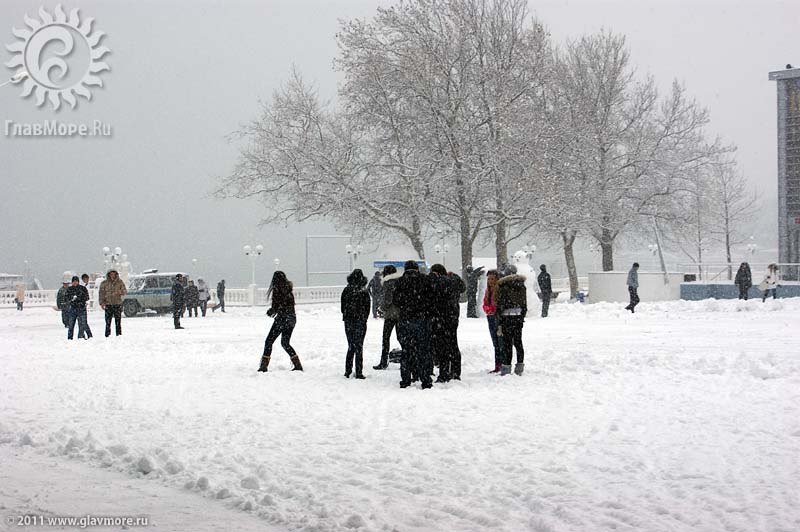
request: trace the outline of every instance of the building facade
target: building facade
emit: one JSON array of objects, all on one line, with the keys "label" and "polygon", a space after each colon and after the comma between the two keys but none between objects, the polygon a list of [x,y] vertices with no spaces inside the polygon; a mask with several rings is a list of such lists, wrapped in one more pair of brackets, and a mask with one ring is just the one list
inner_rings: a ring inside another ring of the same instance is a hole
[{"label": "building facade", "polygon": [[769,79],[777,82],[777,111],[778,185],[779,215],[778,225],[779,233],[779,263],[800,263],[800,68],[792,68],[788,64],[786,69],[769,73]]}]

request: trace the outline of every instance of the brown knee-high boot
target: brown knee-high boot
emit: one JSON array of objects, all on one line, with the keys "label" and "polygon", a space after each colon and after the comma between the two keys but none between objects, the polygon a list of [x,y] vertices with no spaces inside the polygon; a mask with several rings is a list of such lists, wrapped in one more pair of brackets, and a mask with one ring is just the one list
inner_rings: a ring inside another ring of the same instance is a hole
[{"label": "brown knee-high boot", "polygon": [[268,367],[270,360],[270,355],[263,355],[261,361],[260,366],[258,370],[260,372],[266,372],[268,371]]}]

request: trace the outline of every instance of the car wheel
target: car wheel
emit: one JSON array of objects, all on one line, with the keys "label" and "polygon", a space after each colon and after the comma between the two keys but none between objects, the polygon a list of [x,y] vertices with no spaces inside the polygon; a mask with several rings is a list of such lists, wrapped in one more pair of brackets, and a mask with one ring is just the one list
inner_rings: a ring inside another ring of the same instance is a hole
[{"label": "car wheel", "polygon": [[123,305],[123,310],[126,317],[132,317],[136,316],[139,311],[139,307],[138,303],[134,300],[126,300]]}]

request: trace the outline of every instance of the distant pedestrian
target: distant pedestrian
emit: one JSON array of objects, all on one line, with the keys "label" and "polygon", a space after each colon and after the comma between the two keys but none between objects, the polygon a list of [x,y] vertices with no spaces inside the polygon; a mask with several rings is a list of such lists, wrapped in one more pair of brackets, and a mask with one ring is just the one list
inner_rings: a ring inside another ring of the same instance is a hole
[{"label": "distant pedestrian", "polygon": [[198,282],[197,286],[198,290],[198,296],[199,304],[202,316],[205,317],[207,309],[208,302],[210,298],[210,293],[207,285],[203,278],[198,278]]},{"label": "distant pedestrian", "polygon": [[522,376],[524,369],[524,349],[522,341],[522,331],[527,311],[527,293],[525,285],[526,277],[522,275],[518,275],[516,267],[509,264],[504,271],[505,275],[499,279],[497,284],[498,290],[496,312],[499,320],[498,335],[503,337],[504,360],[501,375],[510,374],[513,355],[513,350],[516,350],[517,362],[514,368],[514,374]]},{"label": "distant pedestrian", "polygon": [[460,298],[465,289],[465,284],[459,276],[453,273],[448,273],[443,264],[436,264],[431,267],[429,278],[432,298],[430,328],[430,346],[434,361],[438,362],[439,372],[436,382],[443,383],[452,380],[460,380],[461,372],[461,354],[458,345],[457,331],[459,322],[460,310]]},{"label": "distant pedestrian", "polygon": [[113,318],[115,324],[115,330],[116,336],[120,336],[122,333],[121,323],[123,298],[127,293],[127,289],[124,282],[120,279],[117,271],[113,269],[107,272],[105,280],[100,283],[98,299],[100,306],[105,312],[105,337],[109,337],[111,333],[111,323]]},{"label": "distant pedestrian", "polygon": [[466,280],[467,302],[467,318],[477,318],[477,300],[476,302],[479,280],[483,272],[483,267],[474,268],[471,266],[467,266],[466,271],[467,278]]},{"label": "distant pedestrian", "polygon": [[372,314],[374,319],[378,319],[378,309],[381,307],[383,298],[383,288],[381,272],[376,271],[368,286],[368,291],[372,301]]},{"label": "distant pedestrian", "polygon": [[638,272],[639,266],[638,262],[634,262],[628,273],[627,280],[627,284],[629,293],[630,301],[629,305],[625,307],[626,310],[630,310],[633,314],[635,311],[635,307],[640,301],[638,294]]},{"label": "distant pedestrian", "polygon": [[183,284],[183,278],[182,274],[177,274],[173,285],[171,291],[170,297],[172,304],[173,320],[175,329],[185,329],[180,325],[180,320],[185,301],[185,288]]},{"label": "distant pedestrian", "polygon": [[433,367],[429,343],[429,326],[431,287],[428,277],[419,272],[419,267],[416,261],[408,260],[404,265],[404,273],[397,282],[394,290],[393,301],[398,308],[399,319],[398,326],[398,338],[402,346],[403,354],[401,361],[401,377],[400,388],[406,388],[411,386],[413,369],[421,382],[423,390],[433,387],[431,376]]},{"label": "distant pedestrian", "polygon": [[773,299],[777,299],[778,275],[778,268],[777,264],[773,263],[768,266],[765,278],[761,283],[759,287],[763,291],[762,302],[765,302],[771,292]]},{"label": "distant pedestrian", "polygon": [[267,298],[271,300],[271,306],[267,313],[269,317],[274,317],[274,322],[266,338],[260,366],[258,371],[267,372],[271,356],[272,346],[279,336],[281,337],[281,345],[290,357],[293,364],[292,371],[304,371],[298,356],[290,343],[292,333],[296,325],[295,300],[293,294],[293,285],[282,271],[275,271],[267,294]]},{"label": "distant pedestrian", "polygon": [[225,310],[225,280],[223,279],[217,283],[217,295],[218,303],[214,306],[212,306],[212,314],[218,307],[224,314]]},{"label": "distant pedestrian", "polygon": [[199,296],[199,292],[197,287],[192,280],[189,280],[186,289],[185,299],[186,303],[186,307],[188,311],[188,317],[192,317],[194,313],[194,317],[198,317]]},{"label": "distant pedestrian", "polygon": [[56,300],[56,308],[61,311],[62,321],[66,329],[69,327],[69,309],[70,305],[66,298],[66,292],[70,284],[65,278],[62,283],[62,287],[58,290]]},{"label": "distant pedestrian", "polygon": [[394,301],[394,293],[397,281],[401,278],[402,273],[397,272],[396,266],[388,265],[383,268],[382,275],[383,297],[379,311],[384,320],[382,336],[382,349],[380,363],[372,368],[375,370],[384,370],[388,368],[388,360],[390,349],[390,340],[392,331],[396,329],[399,317],[399,311],[397,306]]},{"label": "distant pedestrian", "polygon": [[739,291],[738,299],[748,300],[748,292],[752,285],[752,275],[750,267],[747,262],[743,262],[737,271],[734,282]]},{"label": "distant pedestrian", "polygon": [[549,305],[552,297],[552,290],[551,277],[546,269],[546,265],[543,264],[539,266],[541,271],[537,278],[537,281],[539,286],[542,305],[541,316],[544,318],[548,316]]},{"label": "distant pedestrian", "polygon": [[341,296],[341,308],[348,345],[345,364],[345,377],[349,378],[353,369],[353,363],[355,360],[355,379],[364,379],[363,370],[363,344],[367,329],[367,323],[370,311],[370,295],[365,289],[368,282],[361,269],[355,269],[347,278],[347,285]]},{"label": "distant pedestrian", "polygon": [[16,285],[15,301],[17,311],[22,311],[25,299],[25,285],[21,283]]},{"label": "distant pedestrian", "polygon": [[494,269],[487,271],[487,286],[484,295],[482,308],[486,316],[490,334],[494,350],[494,369],[489,373],[500,373],[503,365],[504,357],[502,343],[502,338],[497,335],[498,320],[496,315],[497,297],[497,282],[499,278],[499,272]]},{"label": "distant pedestrian", "polygon": [[68,340],[73,340],[74,330],[76,322],[78,323],[78,337],[88,339],[92,338],[92,333],[88,326],[86,311],[86,305],[89,300],[89,293],[85,286],[81,285],[77,276],[72,276],[71,285],[67,288],[65,296],[70,306],[69,311]]}]

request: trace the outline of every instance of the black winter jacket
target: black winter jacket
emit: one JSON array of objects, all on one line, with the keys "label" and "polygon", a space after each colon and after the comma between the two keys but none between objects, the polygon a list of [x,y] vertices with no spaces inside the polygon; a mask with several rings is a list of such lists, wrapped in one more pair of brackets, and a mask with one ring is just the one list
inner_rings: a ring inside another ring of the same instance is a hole
[{"label": "black winter jacket", "polygon": [[551,277],[549,273],[544,271],[539,274],[537,279],[540,290],[543,293],[552,293]]},{"label": "black winter jacket", "polygon": [[72,309],[85,309],[87,301],[90,299],[89,293],[85,286],[81,285],[73,286],[72,285],[67,288],[65,295],[65,299]]},{"label": "black winter jacket", "polygon": [[459,276],[453,273],[451,273],[445,276],[437,275],[429,275],[432,291],[433,300],[432,307],[432,317],[439,319],[458,319],[460,314],[460,307],[459,302],[461,294],[466,290],[465,284]]},{"label": "black winter jacket", "polygon": [[344,321],[367,322],[371,310],[369,293],[360,286],[351,284],[343,290],[341,297],[341,310]]},{"label": "black winter jacket", "polygon": [[431,286],[429,278],[416,270],[406,270],[400,278],[396,282],[392,299],[398,310],[398,319],[401,321],[407,321],[425,319],[429,317],[431,313]]},{"label": "black winter jacket", "polygon": [[505,315],[520,315],[524,318],[527,313],[527,295],[525,285],[525,276],[515,274],[504,277],[498,280],[497,287],[497,308],[496,315],[501,317]]},{"label": "black winter jacket", "polygon": [[185,291],[184,287],[181,283],[176,281],[173,285],[171,290],[171,294],[170,298],[175,308],[183,306],[185,298]]}]

